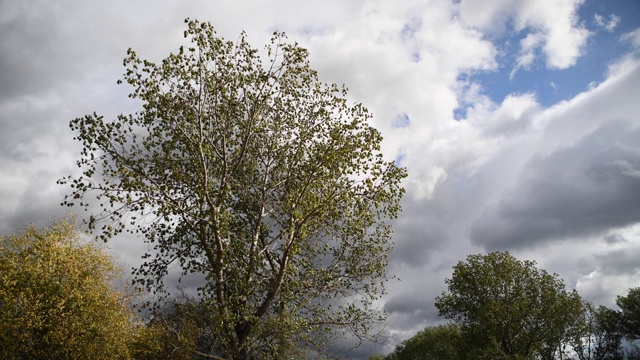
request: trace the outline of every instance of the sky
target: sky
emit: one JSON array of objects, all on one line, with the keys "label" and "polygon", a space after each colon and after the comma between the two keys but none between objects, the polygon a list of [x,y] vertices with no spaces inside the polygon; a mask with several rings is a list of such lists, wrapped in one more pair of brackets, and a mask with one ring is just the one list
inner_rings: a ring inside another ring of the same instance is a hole
[{"label": "sky", "polygon": [[[68,126],[71,119],[95,112],[109,118],[139,110],[139,104],[127,98],[130,88],[115,84],[124,71],[122,60],[130,46],[143,58],[158,62],[181,45],[185,17],[211,22],[221,36],[234,41],[243,29],[253,47],[263,47],[275,30],[287,32],[289,38],[309,50],[311,62],[323,81],[347,85],[350,101],[363,103],[373,114],[372,125],[382,131],[384,156],[408,168],[402,213],[394,225],[394,246],[388,271],[401,280],[391,280],[379,306],[389,314],[384,329],[389,339],[383,344],[366,344],[348,354],[355,359],[391,351],[395,345],[426,326],[442,323],[433,301],[446,287],[444,279],[451,276],[453,266],[470,254],[509,251],[520,260],[536,260],[539,267],[559,275],[569,289],[577,289],[584,299],[612,307],[615,297],[640,284],[640,4],[634,0],[414,0],[398,1],[329,0],[321,1],[269,0],[171,1],[0,0],[0,234],[12,233],[27,223],[42,225],[70,211],[58,205],[69,190],[55,181],[75,172],[80,148]],[[108,245],[126,266],[137,264],[146,247],[138,239],[120,238]]]}]

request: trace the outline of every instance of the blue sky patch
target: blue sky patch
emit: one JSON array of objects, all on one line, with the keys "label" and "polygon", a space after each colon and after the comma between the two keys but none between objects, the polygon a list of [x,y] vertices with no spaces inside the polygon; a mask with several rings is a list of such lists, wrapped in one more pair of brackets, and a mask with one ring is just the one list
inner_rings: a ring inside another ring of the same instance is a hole
[{"label": "blue sky patch", "polygon": [[[582,53],[574,65],[564,69],[550,69],[546,64],[545,57],[539,48],[535,50],[535,60],[528,68],[522,67],[514,71],[520,51],[520,41],[530,34],[528,30],[517,32],[506,32],[506,35],[493,40],[499,53],[498,58],[499,67],[497,71],[485,71],[468,74],[466,80],[480,84],[484,94],[496,103],[500,103],[510,94],[534,93],[538,102],[544,107],[548,107],[563,100],[567,100],[590,88],[591,84],[602,82],[611,62],[629,52],[630,44],[621,40],[622,35],[636,29],[640,18],[640,1],[609,1],[605,4],[601,1],[589,0],[579,9],[580,24],[589,30],[590,34]],[[456,120],[464,113],[464,109],[456,109]]]},{"label": "blue sky patch", "polygon": [[405,113],[404,113],[397,115],[394,119],[392,124],[394,128],[402,128],[410,126],[410,121],[411,123],[409,116]]}]

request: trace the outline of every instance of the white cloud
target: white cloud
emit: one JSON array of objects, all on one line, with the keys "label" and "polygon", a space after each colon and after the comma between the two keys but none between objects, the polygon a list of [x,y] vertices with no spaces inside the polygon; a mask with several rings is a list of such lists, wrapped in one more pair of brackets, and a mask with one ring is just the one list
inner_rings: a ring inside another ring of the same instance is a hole
[{"label": "white cloud", "polygon": [[[405,7],[386,2],[372,3],[359,16],[335,29],[310,38],[308,42],[313,64],[318,68],[322,78],[332,82],[346,82],[353,97],[365,103],[374,113],[376,124],[385,134],[385,149],[394,157],[404,155],[403,163],[412,168],[408,186],[428,198],[437,184],[447,178],[446,168],[450,162],[467,161],[467,155],[484,153],[473,139],[473,129],[453,122],[453,110],[458,107],[457,81],[461,73],[492,69],[496,67],[494,45],[483,39],[481,32],[463,27],[462,23],[452,19],[453,7],[441,1],[417,2]],[[410,127],[393,128],[393,122],[399,113],[406,113],[411,119]],[[462,149],[455,138],[467,137],[466,146]],[[420,155],[427,151],[426,146],[435,154],[428,159]],[[419,62],[411,55],[419,51]]]},{"label": "white cloud", "polygon": [[487,31],[491,35],[500,35],[507,30],[509,20],[517,10],[518,5],[516,1],[510,0],[485,1],[479,0],[464,0],[460,2],[458,7],[460,19],[469,26]]},{"label": "white cloud", "polygon": [[494,136],[513,138],[526,133],[532,128],[535,116],[539,113],[540,108],[535,96],[532,92],[520,95],[512,94],[506,97],[500,105],[489,109],[484,106],[477,107],[473,107],[469,110],[467,120],[473,123],[473,125],[481,129],[483,133],[489,136],[496,137]]},{"label": "white cloud", "polygon": [[627,33],[626,33],[622,35],[621,40],[629,43],[636,49],[640,49],[640,28],[639,28]]},{"label": "white cloud", "polygon": [[531,66],[534,62],[536,58],[536,52],[544,41],[543,36],[539,33],[529,33],[525,38],[520,41],[520,53],[516,61],[515,65],[511,71],[509,77],[512,81],[517,71],[521,69],[530,70]]},{"label": "white cloud", "polygon": [[546,66],[552,69],[563,69],[573,66],[582,53],[589,33],[578,21],[577,10],[584,0],[566,0],[550,2],[531,0],[518,1],[514,0],[503,0],[490,2],[479,0],[462,0],[459,6],[460,19],[469,26],[487,31],[499,37],[507,30],[511,20],[514,31],[528,33],[521,42],[520,55],[517,60],[513,71],[523,68],[527,69],[538,57],[535,51],[540,51],[544,54]]},{"label": "white cloud", "polygon": [[597,26],[602,28],[606,31],[610,33],[613,32],[619,23],[621,19],[620,17],[613,14],[609,15],[608,19],[601,15],[597,13],[595,14],[594,15],[594,19],[595,23]]}]

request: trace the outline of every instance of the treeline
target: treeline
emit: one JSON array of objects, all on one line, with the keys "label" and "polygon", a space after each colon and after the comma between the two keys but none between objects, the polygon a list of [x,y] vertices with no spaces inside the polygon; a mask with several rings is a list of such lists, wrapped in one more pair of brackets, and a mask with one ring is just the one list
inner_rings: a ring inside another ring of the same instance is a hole
[{"label": "treeline", "polygon": [[[130,288],[110,255],[93,242],[81,239],[72,218],[45,228],[29,227],[19,234],[0,237],[0,359],[61,359],[65,358],[104,359],[223,359],[215,354],[223,354],[215,332],[215,311],[211,304],[186,297],[170,299],[149,313],[144,321],[133,309],[132,301],[138,294]],[[448,290],[436,298],[435,304],[441,316],[452,321],[447,324],[428,327],[400,345],[388,356],[375,356],[371,359],[403,360],[410,359],[571,359],[589,360],[640,359],[640,352],[633,342],[640,340],[640,288],[632,288],[626,295],[616,297],[617,309],[593,305],[583,300],[576,291],[567,291],[560,277],[537,268],[535,262],[517,260],[507,252],[496,252],[486,255],[472,255],[455,266],[452,277],[446,280]],[[274,336],[272,342],[247,355],[247,359],[279,359],[283,353],[290,358],[307,358],[309,354],[289,338]]]},{"label": "treeline", "polygon": [[563,282],[558,276],[537,268],[534,261],[519,261],[507,252],[494,252],[487,255],[472,255],[455,266],[452,277],[446,280],[449,290],[437,297],[435,303],[440,315],[449,320],[447,324],[428,327],[401,344],[388,356],[375,356],[371,359],[403,360],[430,359],[558,359],[607,360],[640,359],[640,349],[633,343],[640,339],[640,288],[631,288],[626,296],[618,296],[616,302],[618,310],[602,306],[597,307],[581,298],[576,291],[567,291]]}]

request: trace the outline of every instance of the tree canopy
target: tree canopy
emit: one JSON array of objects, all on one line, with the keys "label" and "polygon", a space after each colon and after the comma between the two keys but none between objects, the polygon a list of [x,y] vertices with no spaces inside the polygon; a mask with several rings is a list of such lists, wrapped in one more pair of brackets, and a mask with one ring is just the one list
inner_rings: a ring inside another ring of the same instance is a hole
[{"label": "tree canopy", "polygon": [[631,288],[626,296],[617,296],[616,303],[621,310],[618,312],[619,324],[621,332],[628,340],[640,340],[640,287]]},{"label": "tree canopy", "polygon": [[110,256],[97,246],[79,240],[72,220],[66,220],[47,228],[39,229],[31,225],[18,235],[0,236],[0,359],[128,359],[130,355],[129,347],[136,337],[132,314],[121,298],[122,294],[114,290],[112,281],[119,273]]},{"label": "tree canopy", "polygon": [[89,218],[89,227],[105,240],[126,230],[139,235],[155,246],[136,273],[138,283],[160,294],[165,288],[162,281],[172,265],[178,264],[184,275],[202,274],[205,279],[198,288],[198,300],[209,306],[211,328],[219,343],[220,354],[236,359],[282,355],[280,349],[309,345],[318,347],[338,329],[366,337],[369,323],[383,317],[370,304],[382,293],[392,228],[389,221],[397,216],[405,171],[384,160],[380,150],[381,134],[368,124],[372,115],[360,104],[349,105],[346,89],[321,82],[309,64],[307,52],[277,32],[265,49],[266,65],[258,50],[249,45],[243,33],[235,43],[219,38],[210,24],[187,19],[185,35],[192,43],[157,64],[141,59],[131,49],[124,61],[126,71],[121,81],[134,87],[130,96],[143,102],[143,110],[108,121],[96,114],[74,119],[70,124],[83,148],[78,164],[83,175],[60,180],[74,188],[64,204],[103,209]]},{"label": "tree canopy", "polygon": [[458,360],[463,358],[463,354],[462,350],[464,346],[461,342],[460,327],[455,323],[427,327],[419,332],[414,336],[398,345],[394,351],[385,358],[388,360]]},{"label": "tree canopy", "polygon": [[590,303],[584,301],[582,314],[570,330],[567,341],[568,343],[579,360],[620,360],[624,359],[624,352],[622,346],[622,336],[616,323],[615,311],[603,306],[595,307]]},{"label": "tree canopy", "polygon": [[460,324],[464,343],[471,348],[472,358],[522,358],[527,359],[535,357],[552,358],[566,337],[570,327],[580,315],[582,310],[580,298],[576,292],[567,292],[561,279],[557,276],[537,268],[534,261],[519,261],[507,252],[495,252],[485,255],[470,255],[465,262],[459,262],[454,268],[452,278],[446,280],[448,291],[436,298],[436,305],[441,315]]}]

